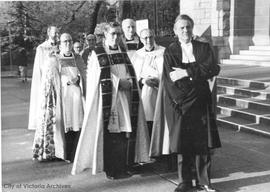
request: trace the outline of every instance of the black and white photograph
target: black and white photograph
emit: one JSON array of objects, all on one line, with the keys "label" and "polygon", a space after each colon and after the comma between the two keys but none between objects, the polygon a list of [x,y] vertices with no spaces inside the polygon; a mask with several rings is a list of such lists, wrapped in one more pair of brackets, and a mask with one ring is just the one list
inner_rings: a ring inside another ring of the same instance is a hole
[{"label": "black and white photograph", "polygon": [[6,192],[270,192],[270,0],[112,0],[12,1],[0,0],[1,104],[1,143],[1,191]]}]

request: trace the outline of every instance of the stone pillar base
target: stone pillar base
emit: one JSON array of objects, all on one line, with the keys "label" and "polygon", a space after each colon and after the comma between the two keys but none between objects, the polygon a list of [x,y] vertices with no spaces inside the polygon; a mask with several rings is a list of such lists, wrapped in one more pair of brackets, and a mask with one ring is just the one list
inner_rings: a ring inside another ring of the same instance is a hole
[{"label": "stone pillar base", "polygon": [[228,40],[230,49],[231,50],[231,54],[239,54],[239,51],[242,50],[248,50],[249,46],[254,44],[252,42],[252,37],[250,36],[229,36]]},{"label": "stone pillar base", "polygon": [[264,35],[256,35],[254,36],[253,36],[252,40],[254,45],[256,46],[256,45],[260,46],[261,45],[265,45],[269,46],[270,44],[270,36]]}]

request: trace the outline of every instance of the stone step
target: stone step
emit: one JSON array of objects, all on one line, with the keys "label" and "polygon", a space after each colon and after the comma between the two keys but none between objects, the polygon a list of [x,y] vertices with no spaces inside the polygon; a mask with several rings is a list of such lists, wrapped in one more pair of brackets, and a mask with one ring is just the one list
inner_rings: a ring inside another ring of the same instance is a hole
[{"label": "stone step", "polygon": [[249,132],[253,134],[262,135],[260,136],[270,137],[270,127],[266,125],[257,123],[249,123],[240,119],[232,117],[227,117],[222,115],[218,115],[217,122],[218,126],[220,127],[233,129],[239,131]]},{"label": "stone step", "polygon": [[218,94],[236,95],[239,96],[246,97],[255,98],[263,100],[266,100],[270,98],[270,84],[269,82],[265,82],[250,80],[239,79],[224,77],[218,77],[217,80],[217,86]]},{"label": "stone step", "polygon": [[253,123],[258,123],[260,122],[260,118],[270,116],[270,112],[269,109],[265,109],[249,108],[244,108],[237,106],[231,106],[226,104],[220,103],[218,103],[217,110],[218,114],[222,114],[227,116],[236,117],[242,118],[252,122]]},{"label": "stone step", "polygon": [[266,51],[270,51],[270,46],[249,46],[249,50],[259,50]]},{"label": "stone step", "polygon": [[266,114],[270,114],[270,100],[265,100],[255,99],[243,96],[233,95],[217,95],[217,101],[218,105],[225,106],[235,106],[241,108],[253,110],[259,110],[261,113]]},{"label": "stone step", "polygon": [[[231,128],[240,131],[246,131],[270,137],[270,84],[268,80],[270,76],[268,71],[270,66],[270,46],[250,46],[248,50],[240,51],[240,55],[231,55],[229,59],[221,60],[221,65],[223,70],[227,68],[225,72],[221,71],[220,75],[217,79],[217,121],[219,126]],[[254,78],[259,80],[261,81],[254,81]],[[261,80],[266,78],[266,82]],[[249,79],[251,80],[244,80]]]},{"label": "stone step", "polygon": [[270,115],[266,115],[268,116],[261,117],[259,120],[260,122],[259,123],[264,125],[269,127],[268,128],[270,131]]},{"label": "stone step", "polygon": [[230,59],[244,60],[248,60],[261,61],[270,61],[270,55],[266,56],[249,55],[248,55],[230,55]]},{"label": "stone step", "polygon": [[242,65],[257,66],[266,66],[266,67],[268,66],[269,68],[270,64],[270,61],[265,61],[251,60],[235,59],[222,59],[221,62],[221,64],[230,65]]},{"label": "stone step", "polygon": [[[260,115],[256,115],[252,113],[243,111],[240,111],[244,109],[237,109],[236,107],[232,108],[221,107],[219,106],[217,111],[218,113],[217,117],[217,121],[218,125],[226,128],[230,128],[235,129],[240,131],[241,130],[247,131],[260,134],[266,136],[270,136],[270,116],[269,114],[265,116],[261,114]],[[259,112],[257,111],[257,113],[261,113]]]},{"label": "stone step", "polygon": [[219,85],[234,86],[238,86],[247,87],[251,89],[257,90],[261,89],[265,89],[269,87],[270,87],[270,83],[269,83],[258,81],[251,80],[239,79],[224,77],[218,77],[217,80],[217,84]]},{"label": "stone step", "polygon": [[217,87],[217,92],[218,94],[235,95],[246,97],[254,98],[255,99],[266,100],[270,100],[270,93],[264,90],[255,89],[245,88],[247,87],[236,86],[234,87],[223,85],[218,84]]},{"label": "stone step", "polygon": [[258,55],[263,56],[269,56],[270,54],[270,50],[240,50],[239,54],[242,55],[255,55],[260,56]]},{"label": "stone step", "polygon": [[245,109],[241,108],[240,108],[236,106],[228,106],[219,104],[217,107],[217,113],[220,114],[230,117],[233,117],[238,119],[245,120],[245,124],[256,123],[258,123],[259,122],[260,114],[254,114],[256,113],[260,113],[259,111],[255,112],[254,110],[253,113],[251,113],[243,110]]},{"label": "stone step", "polygon": [[226,128],[228,127],[231,128],[238,130],[240,129],[240,126],[245,125],[255,124],[256,123],[246,120],[247,119],[242,119],[238,117],[233,117],[221,114],[218,114],[217,117],[217,121],[218,125]]},{"label": "stone step", "polygon": [[220,73],[218,77],[239,79],[243,79],[257,81],[269,82],[270,80],[270,64],[268,67],[255,65],[256,66],[248,65],[224,64],[220,64],[221,69]]}]

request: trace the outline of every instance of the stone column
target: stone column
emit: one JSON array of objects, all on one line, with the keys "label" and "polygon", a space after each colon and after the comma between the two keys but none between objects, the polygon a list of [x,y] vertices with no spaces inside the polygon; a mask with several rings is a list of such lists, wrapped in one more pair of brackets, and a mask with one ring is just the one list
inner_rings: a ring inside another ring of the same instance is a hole
[{"label": "stone column", "polygon": [[230,6],[230,0],[214,0],[216,1],[212,1],[211,20],[211,31],[212,41],[216,56],[217,56],[217,60],[220,61],[220,59],[228,58],[231,53],[228,41],[230,25],[229,27]]},{"label": "stone column", "polygon": [[232,55],[233,54],[238,54],[239,50],[248,49],[248,46],[253,45],[252,38],[254,34],[254,22],[255,0],[231,0],[230,4],[230,30],[229,43]]},{"label": "stone column", "polygon": [[255,3],[255,8],[254,27],[254,35],[252,39],[255,46],[256,45],[270,45],[270,36],[269,38],[270,32],[270,1],[260,0],[256,0]]}]

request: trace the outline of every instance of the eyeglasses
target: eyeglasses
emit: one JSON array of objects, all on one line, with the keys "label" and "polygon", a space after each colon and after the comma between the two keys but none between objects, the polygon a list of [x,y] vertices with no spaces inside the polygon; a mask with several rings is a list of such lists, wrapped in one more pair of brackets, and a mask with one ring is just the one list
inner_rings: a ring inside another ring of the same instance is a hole
[{"label": "eyeglasses", "polygon": [[123,33],[117,32],[111,32],[113,33],[108,33],[113,36],[115,35],[119,36]]},{"label": "eyeglasses", "polygon": [[72,43],[72,40],[65,40],[63,41],[60,42],[67,43]]},{"label": "eyeglasses", "polygon": [[149,39],[153,39],[155,37],[153,36],[148,36],[144,37],[141,37],[141,39],[145,40]]}]

